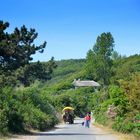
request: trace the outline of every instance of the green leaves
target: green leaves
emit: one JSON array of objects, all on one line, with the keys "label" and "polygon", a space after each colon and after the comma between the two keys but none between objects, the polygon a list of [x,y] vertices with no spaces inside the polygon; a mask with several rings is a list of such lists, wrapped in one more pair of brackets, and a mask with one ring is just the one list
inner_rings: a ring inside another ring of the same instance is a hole
[{"label": "green leaves", "polygon": [[96,54],[100,55],[100,54],[106,57],[112,56],[111,55],[111,54],[113,50],[114,44],[114,40],[110,32],[106,32],[108,33],[103,33],[99,36],[98,36],[95,44],[93,48],[93,50]]},{"label": "green leaves", "polygon": [[111,75],[111,68],[112,64],[111,55],[113,50],[114,44],[114,40],[111,34],[111,33],[107,32],[109,33],[103,33],[99,36],[97,38],[95,45],[93,46],[93,50],[89,50],[87,54],[87,63],[86,67],[87,73],[89,79],[93,79],[99,81],[104,86],[109,84]]},{"label": "green leaves", "polygon": [[17,80],[19,80],[21,84],[26,85],[24,86],[28,86],[32,84],[37,80],[42,81],[40,82],[44,82],[51,79],[53,70],[57,67],[57,66],[54,60],[52,58],[51,60],[45,63],[42,63],[38,61],[38,62],[31,63],[28,65],[23,66],[25,67],[20,67],[15,73],[15,74],[17,78]]},{"label": "green leaves", "polygon": [[41,63],[39,62],[35,63],[31,63],[29,62],[33,59],[32,56],[33,55],[38,51],[43,54],[44,49],[46,46],[46,41],[42,44],[38,46],[34,44],[35,39],[37,38],[38,34],[35,29],[31,28],[28,30],[24,24],[21,28],[16,28],[15,27],[14,32],[10,33],[5,32],[5,30],[9,27],[9,23],[7,22],[0,21],[0,84],[3,86],[7,85],[14,86],[22,84],[25,86],[28,86],[33,83],[37,80],[46,81],[51,79],[51,76],[54,68],[58,67],[57,66],[54,61],[54,58],[50,58],[52,59],[47,63]]},{"label": "green leaves", "polygon": [[24,24],[19,30],[17,27],[16,27],[13,33],[9,34],[10,33],[5,33],[4,31],[8,26],[9,28],[9,24],[8,22],[4,23],[2,20],[0,23],[0,66],[5,70],[14,70],[20,67],[21,66],[25,66],[23,65],[27,64],[33,59],[31,55],[35,54],[37,52],[35,51],[43,52],[43,51],[46,46],[46,42],[45,42],[41,45],[37,46],[34,44],[34,40],[37,38],[38,34],[39,33],[36,33],[35,29],[32,29],[32,27],[29,31]]},{"label": "green leaves", "polygon": [[54,126],[58,121],[54,108],[50,105],[47,98],[46,99],[46,95],[42,96],[40,93],[39,85],[34,85],[27,88],[23,88],[15,89],[17,90],[7,87],[1,89],[0,96],[0,133],[6,133],[7,131],[14,132],[22,132],[31,128],[37,129],[44,130],[47,128]]},{"label": "green leaves", "polygon": [[136,110],[140,110],[140,86],[139,88],[140,82],[140,74],[138,73],[132,75],[130,80],[129,81],[125,81],[125,80],[120,81],[121,86],[124,90],[125,94],[128,99],[130,103],[130,107],[131,105],[132,109],[135,108]]}]

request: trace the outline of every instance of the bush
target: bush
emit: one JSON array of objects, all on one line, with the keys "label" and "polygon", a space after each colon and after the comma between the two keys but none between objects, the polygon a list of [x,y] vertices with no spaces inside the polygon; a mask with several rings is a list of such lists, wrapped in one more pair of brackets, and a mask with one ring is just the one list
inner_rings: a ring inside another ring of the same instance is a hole
[{"label": "bush", "polygon": [[122,89],[117,86],[113,85],[112,84],[109,88],[109,96],[112,100],[114,98],[123,96],[123,92]]},{"label": "bush", "polygon": [[115,120],[114,124],[112,126],[113,129],[119,131],[121,131],[121,129],[123,122],[124,118],[122,117],[116,117]]},{"label": "bush", "polygon": [[5,133],[8,131],[13,133],[22,132],[31,128],[42,130],[44,130],[53,126],[58,122],[54,108],[50,105],[46,97],[46,95],[42,96],[40,93],[40,90],[37,85],[33,85],[33,86],[27,88],[15,89],[17,90],[7,87],[2,89],[0,95],[0,133],[4,134]]},{"label": "bush", "polygon": [[121,132],[126,133],[131,133],[132,132],[134,128],[134,124],[133,121],[127,118],[121,117],[117,117],[115,120],[115,122],[112,127],[114,129]]},{"label": "bush", "polygon": [[10,113],[8,115],[9,120],[8,123],[8,127],[9,131],[16,133],[19,132],[23,132],[24,131],[23,118],[21,115],[22,114],[20,114],[16,111],[10,111]]},{"label": "bush", "polygon": [[121,128],[121,132],[125,133],[129,133],[132,132],[132,131],[134,127],[134,126],[133,122],[129,120],[125,120],[122,124]]},{"label": "bush", "polygon": [[3,135],[7,134],[8,130],[8,118],[7,118],[5,110],[0,110],[0,136],[2,134]]},{"label": "bush", "polygon": [[135,136],[140,137],[140,129],[136,128],[134,128],[132,132]]},{"label": "bush", "polygon": [[108,120],[105,113],[99,113],[97,116],[96,114],[95,121],[103,125],[107,125],[108,121]]}]

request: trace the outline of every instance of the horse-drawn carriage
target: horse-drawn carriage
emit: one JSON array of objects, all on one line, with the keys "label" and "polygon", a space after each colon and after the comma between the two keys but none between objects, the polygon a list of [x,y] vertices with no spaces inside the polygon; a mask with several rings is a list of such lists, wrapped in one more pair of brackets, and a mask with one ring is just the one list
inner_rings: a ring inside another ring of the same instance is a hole
[{"label": "horse-drawn carriage", "polygon": [[69,124],[73,124],[74,122],[74,108],[70,107],[65,107],[62,111],[63,113],[62,118],[63,116],[63,120],[66,124],[67,121]]}]

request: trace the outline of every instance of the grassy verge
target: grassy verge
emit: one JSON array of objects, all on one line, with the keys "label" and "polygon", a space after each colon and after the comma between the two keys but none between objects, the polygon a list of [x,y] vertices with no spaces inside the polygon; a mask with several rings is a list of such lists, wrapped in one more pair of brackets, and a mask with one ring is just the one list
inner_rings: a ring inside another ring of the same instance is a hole
[{"label": "grassy verge", "polygon": [[116,135],[119,139],[120,140],[140,140],[140,137],[137,137],[131,134],[125,134],[118,132],[115,131],[108,127],[95,123],[93,125],[103,130],[103,131],[110,132]]},{"label": "grassy verge", "polygon": [[136,137],[132,135],[128,134],[120,134],[119,138],[120,136],[120,140],[140,140],[140,137]]}]

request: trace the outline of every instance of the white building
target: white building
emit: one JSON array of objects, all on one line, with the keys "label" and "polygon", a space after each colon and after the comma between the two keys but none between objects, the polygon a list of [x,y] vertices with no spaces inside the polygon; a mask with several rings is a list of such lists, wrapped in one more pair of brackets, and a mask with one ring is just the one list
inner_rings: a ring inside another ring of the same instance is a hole
[{"label": "white building", "polygon": [[73,82],[73,85],[76,87],[89,87],[90,86],[95,87],[99,87],[100,85],[100,84],[92,80],[87,80],[81,81],[80,79],[76,80],[76,78]]}]

